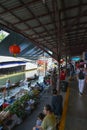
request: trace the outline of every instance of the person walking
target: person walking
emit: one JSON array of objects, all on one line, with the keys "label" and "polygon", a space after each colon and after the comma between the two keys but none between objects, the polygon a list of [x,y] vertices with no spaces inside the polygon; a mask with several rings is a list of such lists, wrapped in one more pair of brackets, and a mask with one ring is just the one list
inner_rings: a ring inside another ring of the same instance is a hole
[{"label": "person walking", "polygon": [[85,71],[83,67],[80,67],[77,72],[77,78],[79,91],[79,95],[83,95],[83,92],[85,84],[85,78],[86,76]]},{"label": "person walking", "polygon": [[70,65],[70,79],[73,80],[74,80],[75,69],[73,64],[71,62]]}]

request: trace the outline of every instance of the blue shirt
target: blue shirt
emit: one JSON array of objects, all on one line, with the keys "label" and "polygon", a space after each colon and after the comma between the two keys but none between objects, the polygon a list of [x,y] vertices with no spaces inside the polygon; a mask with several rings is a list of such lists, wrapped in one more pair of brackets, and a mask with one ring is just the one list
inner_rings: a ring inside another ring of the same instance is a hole
[{"label": "blue shirt", "polygon": [[10,87],[10,83],[8,82],[6,82],[6,88],[9,88]]}]

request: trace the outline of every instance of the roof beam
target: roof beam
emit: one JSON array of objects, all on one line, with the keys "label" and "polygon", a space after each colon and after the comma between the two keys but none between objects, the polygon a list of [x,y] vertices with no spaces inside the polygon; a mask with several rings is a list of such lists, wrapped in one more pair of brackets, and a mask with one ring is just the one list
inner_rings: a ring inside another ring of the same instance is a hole
[{"label": "roof beam", "polygon": [[[12,11],[17,10],[23,7],[24,5],[22,3],[22,5],[14,7],[13,7],[10,9],[8,9],[2,12],[0,12],[1,15],[2,13],[2,15],[8,12]],[[29,6],[29,5],[39,2],[41,2],[41,0],[32,0],[32,1],[25,3],[25,4]],[[2,4],[0,2],[0,6],[3,8]]]},{"label": "roof beam", "polygon": [[[60,9],[61,13],[62,12],[70,10],[77,8],[78,8],[79,4],[73,6],[71,6],[64,8]],[[87,3],[82,3],[81,6],[83,7],[87,6]]]},{"label": "roof beam", "polygon": [[[44,29],[50,36],[50,33],[47,29],[40,21],[37,17],[38,16],[34,16],[36,15],[30,10],[29,6],[25,5],[25,3],[21,0],[20,0],[21,4],[22,4],[26,7],[24,8],[28,8],[27,9],[38,22]],[[51,38],[55,40],[52,36],[51,34]]]},{"label": "roof beam", "polygon": [[[14,25],[27,22],[33,20],[35,20],[35,17],[31,17],[33,18],[30,18],[17,22],[14,23]],[[38,18],[38,19],[49,15],[50,14],[46,13],[44,14],[36,17]],[[53,15],[53,12],[49,12],[52,13]]]}]

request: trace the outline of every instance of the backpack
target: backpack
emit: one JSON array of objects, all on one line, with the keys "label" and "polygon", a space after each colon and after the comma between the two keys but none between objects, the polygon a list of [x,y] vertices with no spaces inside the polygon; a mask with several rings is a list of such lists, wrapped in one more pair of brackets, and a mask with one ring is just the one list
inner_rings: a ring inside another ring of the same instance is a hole
[{"label": "backpack", "polygon": [[85,75],[83,71],[81,70],[80,69],[79,76],[78,75],[79,79],[84,79],[85,77]]}]

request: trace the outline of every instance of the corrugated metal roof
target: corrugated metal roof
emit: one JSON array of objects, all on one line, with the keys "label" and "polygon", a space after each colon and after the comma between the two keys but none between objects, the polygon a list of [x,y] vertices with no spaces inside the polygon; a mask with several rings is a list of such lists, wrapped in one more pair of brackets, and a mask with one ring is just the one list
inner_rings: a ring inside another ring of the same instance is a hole
[{"label": "corrugated metal roof", "polygon": [[[58,56],[61,54],[62,55],[72,55],[70,56],[82,54],[82,52],[87,50],[87,43],[86,45],[87,37],[87,1],[85,0],[37,0],[0,0],[0,22],[4,29],[7,28],[11,29],[16,32],[19,33],[28,39],[30,41],[26,43],[29,44],[29,42],[30,42],[42,50],[48,53],[47,49],[53,52],[51,56],[58,60]],[[28,49],[26,48],[25,54],[27,54]]]}]

